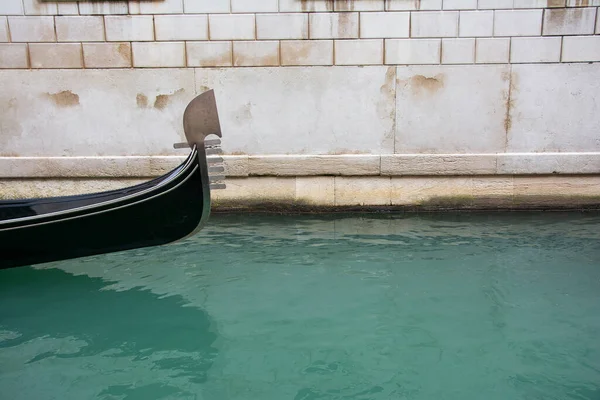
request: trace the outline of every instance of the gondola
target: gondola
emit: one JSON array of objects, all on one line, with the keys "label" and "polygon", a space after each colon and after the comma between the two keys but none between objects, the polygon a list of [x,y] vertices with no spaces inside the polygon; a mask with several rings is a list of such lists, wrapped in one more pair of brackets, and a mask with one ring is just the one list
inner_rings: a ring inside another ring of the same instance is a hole
[{"label": "gondola", "polygon": [[183,123],[187,143],[174,144],[176,148],[189,147],[190,153],[185,161],[167,174],[135,186],[105,192],[59,197],[0,201],[0,269],[18,267],[171,243],[193,235],[201,229],[210,215],[211,203],[211,189],[223,188],[224,184],[218,182],[224,178],[213,174],[223,172],[219,139],[205,139],[210,135],[222,136],[214,93],[211,89],[193,99],[185,109]]}]

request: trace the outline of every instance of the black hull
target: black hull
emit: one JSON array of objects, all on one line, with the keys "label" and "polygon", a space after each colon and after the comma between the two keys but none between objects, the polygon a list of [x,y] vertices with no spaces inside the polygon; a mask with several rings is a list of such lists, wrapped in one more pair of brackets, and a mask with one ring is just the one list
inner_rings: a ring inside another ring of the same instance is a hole
[{"label": "black hull", "polygon": [[204,147],[199,152],[194,147],[188,159],[172,172],[152,181],[136,186],[113,191],[86,195],[41,199],[0,202],[0,269],[16,267],[170,243],[191,235],[199,229],[210,213],[210,189]]}]

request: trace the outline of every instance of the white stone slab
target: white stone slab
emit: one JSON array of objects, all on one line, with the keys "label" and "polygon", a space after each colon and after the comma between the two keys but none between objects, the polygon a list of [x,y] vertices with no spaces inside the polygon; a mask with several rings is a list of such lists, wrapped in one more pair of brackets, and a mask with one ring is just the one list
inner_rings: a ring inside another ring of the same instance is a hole
[{"label": "white stone slab", "polygon": [[511,128],[508,135],[507,152],[573,152],[578,151],[591,152],[600,150],[600,103],[596,100],[600,89],[600,64],[535,64],[533,65],[512,65],[513,89],[511,95]]},{"label": "white stone slab", "polygon": [[420,66],[398,67],[397,105],[396,120],[396,153],[493,153],[503,151],[505,140],[506,101],[508,90],[509,66]]},{"label": "white stone slab", "polygon": [[290,67],[280,68],[196,69],[196,75],[198,92],[207,87],[215,89],[223,131],[227,133],[227,140],[222,141],[225,153],[262,154],[343,154],[354,153],[377,154],[393,152],[393,130],[395,86],[394,81],[395,72],[394,67],[321,67],[303,68]]},{"label": "white stone slab", "polygon": [[7,105],[0,108],[0,156],[97,156],[120,155],[176,155],[181,153],[172,149],[172,143],[183,141],[182,117],[185,108],[194,95],[193,70],[173,69],[155,70],[43,70],[27,71],[5,70],[0,75],[0,104]]}]

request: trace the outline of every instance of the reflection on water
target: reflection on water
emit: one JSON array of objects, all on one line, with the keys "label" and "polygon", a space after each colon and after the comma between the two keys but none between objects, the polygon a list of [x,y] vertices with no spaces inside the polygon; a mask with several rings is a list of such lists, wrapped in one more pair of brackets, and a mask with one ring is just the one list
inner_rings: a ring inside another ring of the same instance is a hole
[{"label": "reflection on water", "polygon": [[527,214],[477,214],[345,217],[213,216],[208,227],[196,236],[177,244],[25,268],[0,271],[0,399],[297,399],[600,399],[600,346],[597,338],[600,326],[600,215],[571,213]]}]

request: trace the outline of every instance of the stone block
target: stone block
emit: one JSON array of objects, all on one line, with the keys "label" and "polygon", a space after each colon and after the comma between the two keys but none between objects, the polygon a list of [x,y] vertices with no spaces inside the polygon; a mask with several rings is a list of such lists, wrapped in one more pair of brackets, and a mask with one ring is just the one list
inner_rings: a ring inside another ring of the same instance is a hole
[{"label": "stone block", "polygon": [[73,2],[74,3],[61,3],[57,4],[58,8],[58,15],[79,15],[79,8],[77,3]]},{"label": "stone block", "polygon": [[333,65],[333,40],[290,40],[288,41],[281,41],[281,65],[312,65],[316,66],[321,65]]},{"label": "stone block", "polygon": [[128,3],[127,1],[94,1],[92,2],[78,2],[79,6],[79,14],[84,15],[107,15],[124,14],[128,14],[129,10]]},{"label": "stone block", "polygon": [[248,156],[223,155],[224,162],[225,174],[226,177],[247,177],[249,174],[249,169]]},{"label": "stone block", "polygon": [[586,8],[558,9],[549,9],[544,11],[543,35],[582,35],[593,34],[596,20],[596,9],[588,7]]},{"label": "stone block", "polygon": [[478,0],[478,9],[512,9],[514,0]]},{"label": "stone block", "polygon": [[600,174],[600,153],[589,153],[580,152],[576,153],[538,153],[498,154],[497,174],[504,174],[523,175],[538,174],[550,175],[555,174]]},{"label": "stone block", "polygon": [[473,10],[477,9],[477,0],[443,0],[443,10]]},{"label": "stone block", "polygon": [[396,116],[396,153],[418,154],[423,153],[451,154],[456,153],[467,154],[503,152],[505,142],[506,104],[509,87],[510,70],[508,66],[420,66],[398,67],[397,71]]},{"label": "stone block", "polygon": [[473,194],[473,178],[469,177],[391,177],[391,205],[427,205],[427,203],[438,206],[469,203],[472,202]]},{"label": "stone block", "polygon": [[478,175],[495,174],[497,158],[495,154],[394,154],[394,155],[381,155],[381,175],[389,176],[438,175]]},{"label": "stone block", "polygon": [[326,175],[336,175],[357,176],[376,175],[380,175],[380,156],[374,155],[279,155],[268,156],[249,156],[249,174],[258,176],[262,175],[267,176],[303,176]]},{"label": "stone block", "polygon": [[454,37],[458,35],[458,21],[459,13],[455,11],[450,11],[438,12],[432,11],[430,12],[417,12],[411,14],[411,37]]},{"label": "stone block", "polygon": [[82,45],[79,43],[31,43],[29,47],[30,60],[32,68],[83,68],[82,49]]},{"label": "stone block", "polygon": [[106,16],[105,18],[106,37],[107,41],[154,41],[154,25],[152,16]]},{"label": "stone block", "polygon": [[58,12],[58,8],[56,3],[46,3],[39,0],[23,0],[24,10],[25,15],[56,15]]},{"label": "stone block", "polygon": [[512,65],[512,88],[510,101],[509,128],[506,151],[511,153],[534,152],[600,152],[600,142],[597,137],[600,130],[600,104],[594,100],[600,90],[600,64],[538,64],[526,65]]},{"label": "stone block", "polygon": [[140,1],[129,1],[129,14],[180,14],[184,12],[183,0],[171,0],[151,1],[144,0]]},{"label": "stone block", "polygon": [[600,36],[569,36],[563,38],[562,62],[591,62],[600,61]]},{"label": "stone block", "polygon": [[510,47],[510,38],[476,38],[476,63],[487,64],[501,64],[508,63],[510,55],[509,51]]},{"label": "stone block", "polygon": [[384,11],[384,0],[333,0],[334,8],[335,12],[365,11]]},{"label": "stone block", "polygon": [[442,39],[442,64],[472,64],[475,60],[475,38],[456,38],[448,39],[444,39]]},{"label": "stone block", "polygon": [[55,42],[56,38],[54,26],[54,17],[50,16],[20,16],[18,17],[8,17],[8,21],[12,42]]},{"label": "stone block", "polygon": [[497,10],[494,14],[494,36],[538,36],[541,34],[543,10],[537,10]]},{"label": "stone block", "polygon": [[24,15],[23,1],[21,0],[2,0],[0,3],[0,15]]},{"label": "stone block", "polygon": [[335,177],[320,176],[318,177],[296,177],[296,195],[295,202],[304,205],[327,206],[335,206]]},{"label": "stone block", "polygon": [[562,38],[558,37],[533,37],[529,38],[523,37],[516,37],[511,39],[510,62],[513,63],[543,63],[560,62]]},{"label": "stone block", "polygon": [[488,37],[493,35],[494,11],[464,11],[460,13],[459,36],[464,37]]},{"label": "stone block", "polygon": [[8,42],[9,40],[8,26],[7,17],[5,16],[0,16],[0,42]]},{"label": "stone block", "polygon": [[370,13],[361,13],[360,18],[360,38],[405,38],[409,36],[410,18],[410,13],[404,12],[374,12]]},{"label": "stone block", "polygon": [[385,64],[439,64],[441,56],[441,39],[385,39]]},{"label": "stone block", "polygon": [[268,205],[274,203],[292,204],[296,198],[296,178],[288,177],[251,177],[247,178],[231,178],[226,180],[227,189],[212,192],[216,204],[228,201],[232,201],[238,204],[242,204],[246,206],[257,205]]},{"label": "stone block", "polygon": [[233,66],[275,66],[279,65],[279,41],[242,41],[242,42],[233,42]]},{"label": "stone block", "polygon": [[102,16],[56,16],[55,20],[57,40],[60,42],[79,42],[100,41],[104,41],[105,36],[104,29],[104,22]]},{"label": "stone block", "polygon": [[257,39],[308,39],[308,14],[292,13],[280,13],[278,14],[256,14],[257,35]]},{"label": "stone block", "polygon": [[144,42],[134,42],[132,45],[133,63],[134,67],[182,67],[186,66],[185,42],[156,42],[152,43]]},{"label": "stone block", "polygon": [[279,0],[279,12],[315,12],[334,11],[334,0]]},{"label": "stone block", "polygon": [[524,8],[544,8],[561,7],[565,7],[565,0],[516,0],[514,6],[515,9]]},{"label": "stone block", "polygon": [[[28,68],[28,63],[27,44],[0,43],[0,68],[4,69],[21,68]],[[0,142],[1,145],[1,139]]]},{"label": "stone block", "polygon": [[230,13],[230,0],[183,0],[185,13],[199,14],[220,13]]},{"label": "stone block", "polygon": [[216,95],[222,127],[227,136],[222,145],[226,154],[239,153],[253,155],[325,155],[363,153],[378,155],[393,152],[395,80],[395,67],[369,66],[368,67],[260,68],[196,69],[198,92],[203,92],[202,88],[214,88]]},{"label": "stone block", "polygon": [[334,44],[335,50],[335,65],[379,65],[383,64],[383,39],[361,39],[359,40],[336,40]]},{"label": "stone block", "polygon": [[161,41],[196,40],[208,40],[208,17],[205,15],[158,15],[154,17],[156,40]]},{"label": "stone block", "polygon": [[231,0],[231,9],[233,13],[249,13],[272,12],[278,12],[278,0]]},{"label": "stone block", "polygon": [[419,11],[422,10],[442,10],[442,0],[422,0],[418,1],[406,0],[386,0],[386,10],[390,11],[409,10]]},{"label": "stone block", "polygon": [[255,39],[255,15],[251,14],[227,14],[217,14],[209,16],[210,38],[212,40],[251,40]]},{"label": "stone block", "polygon": [[83,43],[83,50],[84,64],[86,68],[128,68],[132,66],[132,57],[131,44],[128,42],[113,42],[109,43]]},{"label": "stone block", "polygon": [[321,39],[358,38],[359,34],[359,13],[313,13],[309,14],[309,37],[312,39]]},{"label": "stone block", "polygon": [[227,41],[225,42],[212,41],[210,42],[189,42],[186,44],[187,48],[187,65],[191,67],[209,67],[232,66],[232,43]]},{"label": "stone block", "polygon": [[335,206],[380,205],[391,205],[391,178],[387,177],[335,177]]}]

